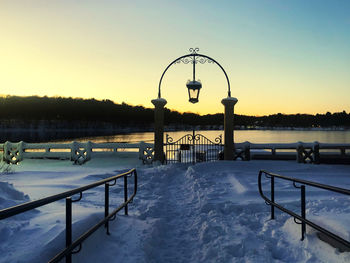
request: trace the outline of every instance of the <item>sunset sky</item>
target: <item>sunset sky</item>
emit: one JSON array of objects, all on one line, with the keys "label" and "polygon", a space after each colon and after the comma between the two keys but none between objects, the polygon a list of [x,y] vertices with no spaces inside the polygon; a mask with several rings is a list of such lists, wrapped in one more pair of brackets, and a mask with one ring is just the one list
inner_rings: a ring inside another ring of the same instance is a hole
[{"label": "sunset sky", "polygon": [[[151,100],[157,97],[158,82],[165,67],[174,59],[188,53],[190,47],[199,47],[201,53],[214,58],[225,68],[231,83],[232,96],[238,99],[235,110],[237,114],[260,115],[279,113],[317,113],[350,111],[350,1],[329,0],[289,1],[268,0],[226,1],[181,1],[153,0],[113,1],[35,0],[31,1],[1,0],[0,8],[0,95],[39,95],[107,99],[122,103],[152,107]],[[215,64],[198,65],[196,74],[203,86],[198,104],[189,103],[185,83],[192,75],[192,65],[176,64],[166,73],[162,86],[162,97],[168,101],[167,107],[183,112],[188,111],[202,114],[223,112],[222,99],[227,96],[227,84],[224,74]]]}]

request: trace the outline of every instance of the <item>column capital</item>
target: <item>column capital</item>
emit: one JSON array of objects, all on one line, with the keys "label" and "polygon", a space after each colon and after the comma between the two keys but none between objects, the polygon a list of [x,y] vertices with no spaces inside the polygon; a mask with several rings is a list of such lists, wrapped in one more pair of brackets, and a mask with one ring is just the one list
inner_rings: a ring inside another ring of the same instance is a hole
[{"label": "column capital", "polygon": [[151,100],[152,104],[156,107],[164,107],[167,103],[167,101],[163,98],[159,98]]},{"label": "column capital", "polygon": [[238,99],[234,97],[229,97],[222,99],[221,103],[225,106],[234,106],[238,101]]}]

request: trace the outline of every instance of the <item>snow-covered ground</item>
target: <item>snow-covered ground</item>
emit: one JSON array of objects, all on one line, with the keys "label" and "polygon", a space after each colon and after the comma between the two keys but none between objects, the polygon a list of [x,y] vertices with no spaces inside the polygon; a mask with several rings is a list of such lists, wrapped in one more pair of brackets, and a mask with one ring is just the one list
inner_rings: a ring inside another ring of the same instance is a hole
[{"label": "snow-covered ground", "polygon": [[[305,240],[300,242],[300,226],[294,223],[293,218],[276,210],[276,220],[270,220],[270,209],[259,196],[257,182],[258,170],[264,169],[272,172],[350,189],[350,166],[334,165],[314,165],[283,161],[218,162],[202,163],[193,166],[181,164],[162,166],[144,166],[135,158],[96,158],[81,166],[73,165],[67,161],[43,160],[25,160],[19,165],[14,167],[14,173],[0,176],[0,209],[71,189],[111,176],[130,168],[137,167],[139,183],[138,192],[133,203],[129,207],[129,216],[124,216],[122,212],[110,225],[111,236],[106,235],[104,227],[98,230],[84,242],[80,253],[73,255],[73,262],[252,262],[350,262],[350,253],[340,253],[334,248],[318,239],[315,230],[308,228]],[[61,201],[0,221],[0,262],[45,262],[63,249],[65,242],[65,201]],[[307,209],[307,217],[350,241],[350,198],[325,191],[306,187]],[[73,204],[73,236],[77,237],[103,217],[104,188],[100,187],[85,193],[81,201]],[[276,179],[276,201],[297,212],[300,210],[300,195],[290,182],[283,182]],[[121,183],[111,188],[111,208],[121,204],[123,196]],[[267,196],[269,187],[266,181],[265,189]]]}]

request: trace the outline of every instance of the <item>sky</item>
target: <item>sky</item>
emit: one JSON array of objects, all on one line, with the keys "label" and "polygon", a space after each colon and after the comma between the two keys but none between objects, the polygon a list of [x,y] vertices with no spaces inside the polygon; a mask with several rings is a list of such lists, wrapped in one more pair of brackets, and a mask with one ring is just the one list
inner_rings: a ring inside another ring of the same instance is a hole
[{"label": "sky", "polygon": [[[33,1],[1,0],[0,5],[0,94],[27,96],[32,95],[108,99],[115,102],[152,107],[151,100],[157,97],[159,80],[164,70],[174,59],[189,53],[189,48],[199,47],[199,53],[212,57],[222,65],[230,80],[232,96],[239,100],[234,109],[237,114],[254,115],[307,113],[311,114],[343,111],[350,112],[350,1],[325,0],[293,1],[264,0],[182,1],[155,0],[141,1],[101,0],[97,1],[69,0]],[[165,74],[161,87],[162,97],[168,101],[167,107],[182,112],[193,112],[203,114],[214,114],[224,110],[221,100],[227,96],[227,81],[222,71],[216,64],[197,64],[195,76],[203,82],[198,104],[189,103],[186,82],[192,78],[192,64],[173,64]]]}]

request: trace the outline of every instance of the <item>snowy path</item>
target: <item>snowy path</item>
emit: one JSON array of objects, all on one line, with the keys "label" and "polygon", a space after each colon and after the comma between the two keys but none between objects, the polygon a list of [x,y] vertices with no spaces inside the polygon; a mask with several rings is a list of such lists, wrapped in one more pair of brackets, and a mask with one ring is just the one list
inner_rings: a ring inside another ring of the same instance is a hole
[{"label": "snowy path", "polygon": [[[300,227],[294,224],[289,216],[277,213],[278,220],[269,221],[269,209],[264,203],[258,194],[257,187],[257,172],[249,164],[243,163],[236,167],[223,163],[214,165],[210,164],[200,164],[193,167],[180,166],[169,166],[144,170],[142,176],[150,180],[141,185],[139,198],[142,205],[138,206],[138,219],[151,222],[147,230],[143,232],[140,250],[142,255],[142,262],[272,262],[321,262],[340,262],[349,260],[349,255],[341,254],[335,260],[326,255],[334,249],[323,243],[318,241],[314,234],[305,242],[300,241]],[[300,202],[288,200],[296,192],[289,186],[290,192],[286,190],[288,186],[283,185],[284,193],[288,196],[286,203],[290,208],[297,210]],[[310,169],[305,166],[299,166],[300,172]],[[327,252],[323,254],[316,251],[321,248]],[[132,256],[128,262],[134,262]]]},{"label": "snowy path", "polygon": [[188,216],[194,204],[188,205],[186,198],[186,194],[184,190],[184,184],[177,184],[176,179],[177,175],[175,174],[176,170],[166,176],[162,176],[156,189],[154,194],[158,196],[157,201],[153,206],[148,208],[142,216],[148,217],[156,219],[154,226],[150,234],[145,241],[145,250],[147,259],[157,261],[177,262],[186,258],[191,252],[191,238],[189,237],[187,227],[193,225],[193,218]]},{"label": "snowy path", "polygon": [[[265,169],[288,176],[298,177],[350,188],[350,166],[305,165],[292,162],[223,162],[198,164],[194,166],[176,165],[153,167],[139,166],[139,190],[134,202],[129,208],[129,216],[119,215],[115,221],[111,222],[111,235],[107,236],[102,228],[84,242],[82,252],[73,256],[74,262],[230,262],[350,262],[350,253],[340,253],[328,245],[318,240],[313,229],[307,229],[306,241],[300,241],[300,226],[295,224],[291,217],[276,211],[276,220],[270,220],[269,207],[265,205],[257,191],[257,174],[260,169]],[[64,212],[62,203],[52,208],[28,215],[31,224],[16,223],[17,229],[12,229],[8,226],[0,225],[0,232],[6,234],[6,239],[0,239],[0,252],[5,253],[10,250],[12,254],[0,260],[2,262],[16,261],[20,262],[42,262],[64,247]],[[102,178],[127,168],[129,164],[116,166],[112,162],[103,168],[90,163],[84,167],[74,167],[73,171],[55,167],[55,172],[50,174],[27,171],[27,167],[13,175],[2,178],[13,183],[16,188],[35,198],[39,197],[38,189],[42,188],[42,193],[48,193]],[[307,216],[350,239],[350,199],[338,196],[330,197],[328,193],[309,189],[307,193]],[[73,226],[75,234],[83,233],[83,226],[89,225],[101,218],[103,201],[103,188],[85,195],[81,203],[76,205],[75,222],[82,224]],[[276,195],[279,201],[291,209],[299,212],[299,195],[289,183],[276,183]],[[17,260],[15,251],[19,248],[12,244],[17,240],[21,241],[20,254],[27,256],[25,261]],[[112,199],[117,204],[121,201],[121,187],[112,190],[115,195]],[[29,246],[24,244],[28,238],[25,233],[29,233],[38,241]],[[29,183],[25,183],[24,178],[30,176],[33,180]],[[55,218],[49,217],[55,210]],[[13,235],[16,231],[24,234]],[[24,195],[18,195],[24,200]]]},{"label": "snowy path", "polygon": [[[213,171],[210,175],[203,176],[197,171],[198,165],[195,169],[191,167],[182,172],[176,169],[162,177],[156,194],[159,198],[157,203],[148,211],[150,215],[158,216],[158,220],[150,236],[146,241],[149,262],[161,262],[165,260],[169,262],[229,262],[235,259],[247,260],[248,258],[254,262],[258,262],[261,256],[269,260],[278,259],[280,254],[268,240],[264,233],[264,226],[259,223],[267,219],[266,208],[262,202],[257,203],[249,201],[257,192],[247,191],[245,186],[238,180],[234,174],[229,175],[224,172]],[[177,180],[185,180],[179,184]],[[272,257],[266,254],[272,252]]]},{"label": "snowy path", "polygon": [[[338,255],[334,258],[335,250],[317,239],[312,230],[308,229],[310,235],[306,241],[300,242],[300,226],[295,224],[289,216],[277,213],[278,220],[269,221],[269,209],[264,203],[258,194],[257,187],[257,166],[247,163],[241,163],[237,165],[223,162],[215,164],[200,164],[190,167],[178,165],[147,169],[143,170],[139,198],[140,202],[137,206],[137,219],[148,222],[149,226],[143,232],[141,238],[138,262],[323,262],[347,262],[350,258],[348,253]],[[294,165],[288,168],[284,162],[274,165],[274,172],[283,171],[287,175],[295,174],[297,168],[299,175],[310,174],[310,166]],[[299,197],[291,186],[280,185],[286,195],[286,205],[295,210],[299,209],[299,202],[292,199],[293,195]],[[327,168],[312,166],[322,175],[327,175]],[[271,163],[259,163],[258,167],[268,169]],[[123,258],[128,262],[136,262],[131,254],[130,260]],[[338,182],[343,184],[343,177],[339,177]]]},{"label": "snowy path", "polygon": [[[228,193],[222,180],[223,175],[219,176],[215,175],[210,179],[201,177],[190,167],[186,172],[176,169],[162,177],[157,195],[159,196],[158,202],[152,209],[149,214],[159,216],[158,221],[150,236],[146,242],[148,259],[158,262],[165,260],[168,262],[193,262],[213,260],[217,262],[226,262],[232,259],[236,255],[240,254],[240,244],[236,244],[238,247],[226,246],[221,246],[218,241],[228,236],[235,229],[230,213],[234,212],[238,209],[229,199],[234,198],[233,194]],[[215,191],[211,191],[213,184],[216,184]],[[184,181],[178,184],[178,180]],[[235,236],[230,236],[234,240]],[[220,257],[219,254],[224,255]]]}]

